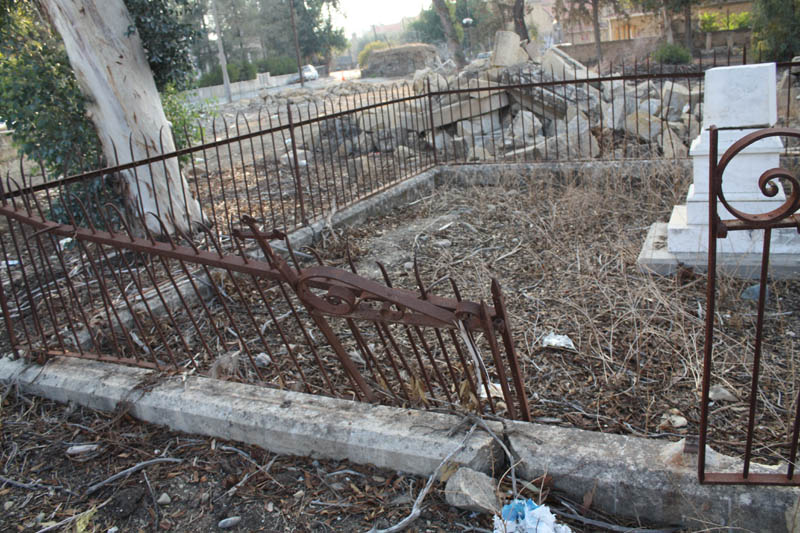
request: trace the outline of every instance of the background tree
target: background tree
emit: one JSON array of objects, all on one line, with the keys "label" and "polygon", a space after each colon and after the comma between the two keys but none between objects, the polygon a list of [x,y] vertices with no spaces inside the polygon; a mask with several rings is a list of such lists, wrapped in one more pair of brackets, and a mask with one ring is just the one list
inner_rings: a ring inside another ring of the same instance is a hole
[{"label": "background tree", "polygon": [[555,9],[558,19],[566,21],[567,25],[573,26],[588,23],[592,24],[597,59],[598,63],[602,61],[602,54],[599,17],[601,7],[608,5],[616,6],[616,0],[556,0]]},{"label": "background tree", "polygon": [[451,3],[446,3],[445,0],[433,0],[433,5],[439,17],[448,48],[458,68],[463,68],[466,64],[466,60],[461,45],[459,36],[456,31],[453,18],[455,5]]},{"label": "background tree", "polygon": [[524,18],[525,14],[525,0],[515,0],[513,11],[514,31],[519,35],[521,40],[526,40],[530,38]]},{"label": "background tree", "polygon": [[753,46],[759,51],[763,60],[772,61],[790,60],[796,54],[800,52],[800,0],[755,0],[753,4],[752,19],[753,34],[752,39]]}]

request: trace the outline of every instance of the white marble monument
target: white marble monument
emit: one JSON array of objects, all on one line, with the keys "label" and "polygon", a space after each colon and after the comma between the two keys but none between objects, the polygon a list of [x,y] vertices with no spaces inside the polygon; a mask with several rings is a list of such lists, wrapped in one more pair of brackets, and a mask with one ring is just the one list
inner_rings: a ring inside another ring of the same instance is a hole
[{"label": "white marble monument", "polygon": [[[638,263],[643,267],[664,274],[674,271],[679,264],[705,271],[708,258],[709,144],[708,127],[727,128],[719,131],[718,153],[719,157],[735,142],[751,132],[774,125],[777,120],[776,85],[776,67],[774,63],[709,69],[705,75],[705,96],[701,134],[692,142],[690,153],[693,164],[693,183],[689,189],[686,204],[675,206],[668,224],[655,224],[649,232]],[[784,148],[780,137],[770,137],[753,144],[734,157],[723,174],[723,194],[733,208],[751,214],[764,213],[781,206],[786,198],[782,189],[774,197],[767,197],[758,189],[758,179],[763,172],[780,166],[780,156]],[[727,238],[718,240],[718,265],[728,273],[742,277],[756,277],[760,267],[763,242],[762,231],[730,231]],[[800,273],[800,237],[796,230],[775,230],[772,237],[770,261],[774,275],[789,276]],[[719,203],[718,212],[722,220],[735,218]]]}]

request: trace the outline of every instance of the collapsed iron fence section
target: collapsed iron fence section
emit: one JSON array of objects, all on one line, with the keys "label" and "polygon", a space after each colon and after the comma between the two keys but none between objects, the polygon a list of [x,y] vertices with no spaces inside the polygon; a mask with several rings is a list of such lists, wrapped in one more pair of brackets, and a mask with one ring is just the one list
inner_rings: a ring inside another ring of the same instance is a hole
[{"label": "collapsed iron fence section", "polygon": [[[785,168],[767,169],[758,178],[758,186],[765,196],[774,197],[787,185],[790,190],[782,204],[766,213],[754,214],[732,207],[732,200],[726,199],[723,189],[723,174],[734,158],[748,147],[761,140],[771,137],[800,138],[800,130],[785,128],[769,128],[756,131],[741,138],[718,158],[719,129],[711,127],[710,133],[708,280],[707,289],[706,323],[698,459],[698,474],[700,483],[800,485],[800,475],[795,471],[800,435],[800,395],[789,400],[794,402],[794,413],[786,410],[790,428],[782,441],[775,442],[769,449],[780,458],[782,472],[765,471],[754,466],[754,438],[758,430],[759,410],[764,408],[759,382],[762,366],[767,362],[763,348],[765,344],[765,307],[767,302],[771,246],[774,229],[787,228],[800,232],[800,180]],[[738,231],[761,232],[763,240],[761,258],[755,334],[751,354],[743,354],[743,359],[752,361],[746,424],[745,448],[741,472],[708,472],[709,464],[706,444],[711,442],[709,435],[711,416],[709,398],[712,378],[719,377],[714,371],[714,328],[716,317],[718,239],[724,239]],[[721,221],[719,204],[736,218]],[[777,354],[777,361],[783,360],[786,354]]]},{"label": "collapsed iron fence section", "polygon": [[[499,285],[492,284],[493,305],[439,297],[423,289],[421,295],[383,285],[329,266],[302,267],[288,240],[284,242],[293,266],[275,252],[267,239],[285,236],[280,232],[264,233],[253,217],[243,216],[244,227],[237,223],[231,235],[238,253],[228,253],[206,227],[204,248],[189,239],[160,241],[136,236],[127,229],[104,231],[48,221],[34,197],[30,201],[6,200],[0,210],[9,227],[0,238],[3,263],[0,297],[9,340],[18,356],[42,362],[53,356],[72,356],[237,381],[365,401],[424,408],[443,407],[529,420],[527,401]],[[116,212],[114,206],[91,206],[104,219]],[[256,240],[262,255],[245,249],[245,242]]]}]

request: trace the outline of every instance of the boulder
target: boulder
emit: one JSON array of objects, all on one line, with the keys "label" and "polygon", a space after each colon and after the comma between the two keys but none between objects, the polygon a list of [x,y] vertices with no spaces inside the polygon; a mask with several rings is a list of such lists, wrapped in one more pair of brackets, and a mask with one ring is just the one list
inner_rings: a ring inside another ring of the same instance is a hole
[{"label": "boulder", "polygon": [[661,109],[661,100],[653,98],[649,98],[644,100],[640,100],[638,108],[640,114],[658,116]]},{"label": "boulder", "polygon": [[475,161],[486,162],[490,161],[493,157],[492,153],[488,150],[483,145],[475,144],[474,146],[468,145],[467,161],[471,162]]},{"label": "boulder", "polygon": [[688,156],[688,149],[679,136],[670,128],[665,128],[663,135],[659,136],[658,139],[665,158],[669,159],[684,158]]},{"label": "boulder", "polygon": [[498,514],[499,506],[494,479],[483,473],[461,467],[447,481],[445,488],[446,501],[449,505],[466,510],[490,514]]},{"label": "boulder", "polygon": [[590,130],[590,124],[587,116],[581,113],[570,121],[567,125],[567,131],[569,146],[569,153],[571,157],[576,157],[582,159],[589,159],[598,156],[600,152],[599,144]]},{"label": "boulder", "polygon": [[362,77],[397,77],[406,76],[420,69],[434,66],[438,57],[437,49],[432,45],[420,43],[412,43],[374,51],[370,56],[368,65],[361,73]]},{"label": "boulder", "polygon": [[397,158],[402,160],[411,158],[416,157],[417,153],[412,149],[404,145],[398,145],[395,150],[394,153]]},{"label": "boulder", "polygon": [[669,81],[665,81],[661,93],[662,109],[662,113],[665,118],[670,121],[674,121],[678,120],[684,111],[684,107],[690,104],[690,92],[688,88],[680,84]]},{"label": "boulder", "polygon": [[625,118],[630,111],[626,109],[627,105],[626,98],[619,96],[611,102],[602,102],[603,127],[615,130],[620,130],[624,129]]},{"label": "boulder", "polygon": [[478,136],[488,134],[501,127],[501,120],[499,112],[497,110],[484,114],[474,118],[460,121],[456,123],[456,133],[460,136]]},{"label": "boulder", "polygon": [[506,131],[505,135],[507,140],[512,140],[515,144],[519,143],[532,144],[534,140],[542,136],[542,123],[533,113],[524,109],[519,111]]},{"label": "boulder", "polygon": [[661,134],[661,119],[656,116],[648,115],[645,113],[634,113],[628,115],[625,120],[625,130],[631,135],[637,136],[646,140],[652,140]]},{"label": "boulder", "polygon": [[428,91],[428,83],[430,83],[431,90],[435,92],[438,88],[445,89],[448,85],[445,77],[429,68],[426,68],[415,71],[413,81],[413,89],[416,94],[426,94]]}]

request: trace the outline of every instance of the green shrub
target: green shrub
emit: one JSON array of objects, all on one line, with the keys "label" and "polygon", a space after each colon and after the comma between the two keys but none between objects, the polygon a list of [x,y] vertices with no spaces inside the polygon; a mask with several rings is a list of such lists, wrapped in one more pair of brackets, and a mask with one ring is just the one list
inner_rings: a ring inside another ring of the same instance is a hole
[{"label": "green shrub", "polygon": [[181,149],[200,143],[203,131],[200,121],[207,108],[206,104],[191,104],[183,93],[179,91],[172,85],[168,85],[160,94],[163,109],[167,118],[172,125],[176,148]]},{"label": "green shrub", "polygon": [[360,68],[365,68],[369,61],[370,56],[374,51],[384,49],[388,47],[387,43],[383,41],[373,41],[368,43],[358,55],[358,64]]},{"label": "green shrub", "polygon": [[700,14],[699,18],[701,31],[705,32],[709,32],[729,30],[746,30],[752,28],[752,19],[750,11],[745,11],[738,13],[733,13],[726,15],[720,13],[706,12]]},{"label": "green shrub", "polygon": [[701,31],[706,32],[706,33],[711,32],[718,31],[719,27],[718,18],[718,14],[711,12],[704,12],[699,14],[699,24]]},{"label": "green shrub", "polygon": [[675,65],[691,63],[692,59],[691,53],[684,47],[678,44],[662,43],[651,56],[655,62]]},{"label": "green shrub", "polygon": [[[231,62],[227,64],[228,77],[231,83],[249,80],[256,78],[257,72],[256,66],[248,62]],[[203,87],[214,86],[223,84],[222,70],[220,66],[216,65],[211,71],[202,75],[197,82],[197,87]]]},{"label": "green shrub", "polygon": [[276,56],[257,61],[256,66],[258,72],[268,72],[274,76],[296,73],[298,69],[297,64],[295,59],[286,55],[281,56]]}]

